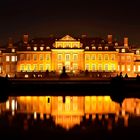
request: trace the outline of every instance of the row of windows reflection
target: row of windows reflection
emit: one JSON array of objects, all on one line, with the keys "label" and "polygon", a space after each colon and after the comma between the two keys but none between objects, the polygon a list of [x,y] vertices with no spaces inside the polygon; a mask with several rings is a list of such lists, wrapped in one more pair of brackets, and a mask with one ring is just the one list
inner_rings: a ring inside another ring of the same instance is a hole
[{"label": "row of windows reflection", "polygon": [[125,125],[128,125],[128,119],[130,115],[136,116],[140,116],[140,99],[134,98],[129,98],[124,100],[121,105],[111,100],[110,96],[58,96],[21,96],[17,97],[9,97],[9,98],[5,103],[1,103],[0,106],[0,112],[3,113],[1,112],[11,111],[11,115],[16,115],[16,113],[27,113],[30,117],[31,113],[35,119],[37,119],[39,114],[40,119],[44,119],[44,115],[46,118],[50,118],[52,116],[55,123],[60,125],[63,127],[67,128],[72,127],[77,124],[81,124],[80,123],[85,115],[86,120],[90,118],[94,119],[98,118],[100,120],[104,118],[109,120],[109,114],[114,114],[115,116],[115,121],[117,121],[119,117],[123,117]]}]

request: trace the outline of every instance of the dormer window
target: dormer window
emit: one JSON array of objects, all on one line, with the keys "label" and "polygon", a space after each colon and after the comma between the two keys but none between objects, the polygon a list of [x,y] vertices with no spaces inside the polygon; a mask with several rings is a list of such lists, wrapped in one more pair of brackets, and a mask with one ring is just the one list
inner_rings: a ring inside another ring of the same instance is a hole
[{"label": "dormer window", "polygon": [[137,51],[136,49],[136,54],[139,55],[140,54],[138,49]]},{"label": "dormer window", "polygon": [[115,46],[118,46],[118,43],[116,41]]},{"label": "dormer window", "polygon": [[105,46],[105,50],[108,50],[108,46]]},{"label": "dormer window", "polygon": [[98,46],[98,50],[102,50],[102,49],[101,45],[99,48]]},{"label": "dormer window", "polygon": [[47,45],[46,50],[50,50],[50,47],[48,46]]},{"label": "dormer window", "polygon": [[33,48],[35,52],[37,49],[37,47],[36,47]]},{"label": "dormer window", "polygon": [[96,47],[94,46],[93,45],[92,50],[96,50]]},{"label": "dormer window", "polygon": [[11,52],[14,53],[15,51],[15,49],[12,49]]},{"label": "dormer window", "polygon": [[116,49],[117,52],[119,52],[119,49]]},{"label": "dormer window", "polygon": [[31,50],[31,47],[29,46],[27,46],[27,50]]},{"label": "dormer window", "polygon": [[125,53],[125,49],[122,49],[121,52],[124,53]]},{"label": "dormer window", "polygon": [[87,46],[86,45],[85,50],[89,50],[89,46]]},{"label": "dormer window", "polygon": [[42,46],[41,45],[40,50],[43,51],[44,47]]}]

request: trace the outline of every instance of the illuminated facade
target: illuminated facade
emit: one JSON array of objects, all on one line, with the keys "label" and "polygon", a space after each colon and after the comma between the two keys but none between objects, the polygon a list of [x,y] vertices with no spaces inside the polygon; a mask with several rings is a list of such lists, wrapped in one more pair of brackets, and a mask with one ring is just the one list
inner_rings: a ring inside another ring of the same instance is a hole
[{"label": "illuminated facade", "polygon": [[124,37],[124,43],[122,44],[112,40],[112,35],[108,35],[107,40],[99,38],[90,38],[84,37],[78,38],[74,38],[68,35],[67,35],[62,38],[57,39],[53,37],[43,39],[43,38],[39,39],[35,39],[29,40],[27,35],[23,35],[23,41],[13,44],[11,40],[9,40],[9,44],[5,47],[0,47],[0,71],[1,75],[6,75],[10,76],[19,75],[25,75],[25,73],[43,73],[47,70],[50,72],[54,72],[59,75],[62,71],[63,66],[65,66],[68,73],[72,73],[77,74],[81,73],[83,71],[87,70],[91,73],[96,75],[97,73],[104,74],[104,76],[115,76],[121,72],[123,75],[128,74],[128,76],[135,76],[140,73],[140,53],[139,49],[132,49],[128,44],[128,38]]},{"label": "illuminated facade", "polygon": [[[129,115],[134,114],[132,115],[140,116],[140,99],[134,98],[130,98],[126,99],[122,102],[122,106],[120,106],[120,104],[115,102],[111,100],[110,96],[64,96],[66,97],[60,96],[21,96],[17,97],[9,97],[9,99],[5,102],[7,103],[0,103],[0,112],[9,111],[13,112],[12,113],[11,115],[15,115],[15,113],[23,113],[27,114],[27,118],[32,116],[35,120],[39,118],[39,119],[44,120],[45,118],[48,119],[52,117],[55,124],[67,129],[69,129],[75,126],[75,125],[79,125],[83,120],[83,116],[86,120],[90,119],[94,120],[98,118],[100,120],[105,119],[109,121],[110,120],[109,116],[113,113],[115,118],[115,122],[117,122],[119,118],[124,118],[124,125],[128,127],[128,119]],[[110,123],[108,124],[109,129],[111,129]]]}]

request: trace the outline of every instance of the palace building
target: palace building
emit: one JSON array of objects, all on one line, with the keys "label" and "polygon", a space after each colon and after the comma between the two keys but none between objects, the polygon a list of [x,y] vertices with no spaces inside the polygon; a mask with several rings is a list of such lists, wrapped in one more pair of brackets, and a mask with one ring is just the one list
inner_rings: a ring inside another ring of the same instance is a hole
[{"label": "palace building", "polygon": [[29,40],[29,36],[24,34],[23,40],[16,43],[9,39],[8,45],[4,47],[0,47],[0,72],[1,76],[7,75],[10,77],[17,75],[23,75],[33,73],[43,73],[47,71],[52,72],[56,72],[54,73],[60,74],[64,65],[67,73],[72,73],[77,74],[86,70],[91,73],[98,73],[112,76],[120,73],[121,71],[124,76],[126,74],[131,77],[136,76],[140,71],[140,49],[138,48],[133,49],[128,43],[128,38],[126,37],[124,38],[124,42],[120,43],[112,40],[112,35],[107,35],[107,39],[95,38],[83,36],[80,38],[74,38],[68,35],[61,38],[53,38],[55,37],[33,39]]}]

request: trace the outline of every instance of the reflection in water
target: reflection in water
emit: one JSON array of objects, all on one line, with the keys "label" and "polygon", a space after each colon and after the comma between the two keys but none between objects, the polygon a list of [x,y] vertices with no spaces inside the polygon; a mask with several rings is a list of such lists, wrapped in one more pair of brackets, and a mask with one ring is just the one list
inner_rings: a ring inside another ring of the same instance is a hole
[{"label": "reflection in water", "polygon": [[[55,125],[60,126],[64,128],[69,129],[77,125],[80,125],[84,120],[91,120],[93,121],[97,119],[100,121],[104,119],[107,120],[107,126],[108,130],[111,130],[113,121],[116,123],[118,122],[119,118],[123,118],[124,122],[124,126],[127,127],[128,123],[129,115],[140,115],[140,99],[133,98],[127,99],[124,100],[121,106],[117,103],[112,101],[110,97],[111,96],[64,96],[66,97],[60,96],[20,96],[18,97],[9,97],[9,98],[6,103],[1,103],[0,106],[0,112],[11,112],[12,115],[23,113],[21,114],[27,114],[27,119],[30,119],[32,115],[34,119],[34,120],[41,119],[41,120],[48,119],[51,117],[55,123]],[[27,122],[25,119],[24,124],[25,129],[28,129]],[[114,121],[110,116],[111,114],[114,115]]]}]

